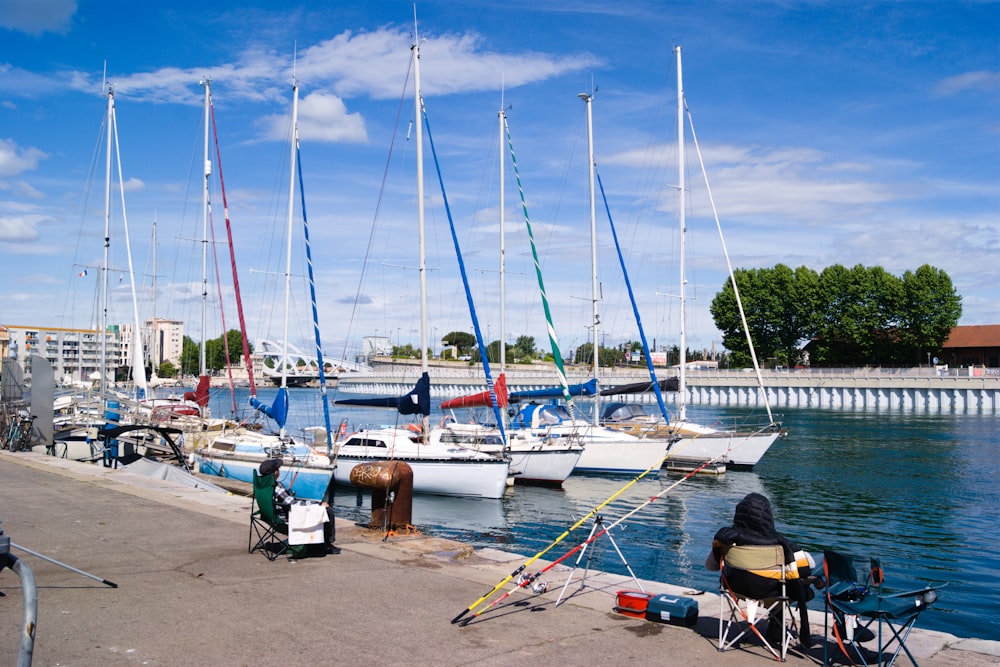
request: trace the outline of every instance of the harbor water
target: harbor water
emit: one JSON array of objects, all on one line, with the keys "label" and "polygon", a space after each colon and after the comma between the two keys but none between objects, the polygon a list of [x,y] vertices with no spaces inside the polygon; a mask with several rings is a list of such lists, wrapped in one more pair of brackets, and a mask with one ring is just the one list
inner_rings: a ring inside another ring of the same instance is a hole
[{"label": "harbor water", "polygon": [[[730,472],[721,477],[695,476],[677,483],[683,476],[663,470],[643,477],[602,508],[598,516],[606,527],[673,484],[664,495],[593,542],[580,565],[628,575],[627,563],[639,578],[716,591],[719,578],[703,566],[715,530],[731,522],[735,504],[749,492],[759,492],[771,499],[778,528],[820,561],[824,550],[839,551],[860,559],[880,557],[890,593],[943,584],[937,603],[920,617],[919,626],[967,637],[1000,640],[1000,627],[993,621],[1000,612],[1000,554],[991,548],[991,539],[1000,533],[1000,417],[992,413],[944,413],[917,411],[856,411],[829,409],[792,409],[781,415],[789,436],[776,442],[753,472]],[[632,481],[632,477],[572,475],[560,489],[517,485],[500,500],[415,496],[413,503],[413,521],[422,532],[523,555],[526,560],[548,547],[587,514]],[[316,390],[292,389],[290,427],[318,425],[322,419]],[[370,518],[370,497],[345,488],[335,499],[339,517],[364,523]],[[334,429],[345,418],[351,430],[363,424],[395,424],[394,412],[333,408]],[[544,554],[544,560],[557,560],[589,537],[595,524],[591,517]],[[700,406],[689,409],[689,417],[702,421],[744,415],[742,410]],[[233,408],[228,394],[213,397],[213,413],[226,416]],[[237,405],[246,406],[246,390],[237,390]],[[260,390],[259,398],[269,401],[274,389]],[[809,605],[822,610],[821,593]],[[562,562],[573,567],[579,551]]]}]

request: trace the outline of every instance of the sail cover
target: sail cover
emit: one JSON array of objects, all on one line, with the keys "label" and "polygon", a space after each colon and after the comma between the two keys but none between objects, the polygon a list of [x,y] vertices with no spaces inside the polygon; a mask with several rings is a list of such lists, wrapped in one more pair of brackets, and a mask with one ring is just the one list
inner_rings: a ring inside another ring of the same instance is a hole
[{"label": "sail cover", "polygon": [[[561,386],[553,386],[539,389],[514,392],[509,393],[509,398],[511,402],[517,402],[524,399],[537,398],[560,398],[564,397],[564,388]],[[568,386],[569,396],[588,396],[597,394],[597,379],[593,378],[587,382]]]},{"label": "sail cover", "polygon": [[255,397],[251,397],[250,402],[253,407],[274,420],[279,426],[279,428],[284,428],[287,418],[289,406],[289,399],[287,389],[283,387],[278,390],[273,402],[270,407]]},{"label": "sail cover", "polygon": [[[654,389],[654,383],[650,381],[639,382],[612,386],[600,391],[601,396],[621,395],[626,394],[643,393]],[[672,377],[657,381],[657,385],[661,391],[677,392],[679,388],[679,382],[677,377]]]},{"label": "sail cover", "polygon": [[406,415],[415,414],[430,415],[430,381],[429,374],[424,372],[411,391],[401,397],[380,397],[361,399],[338,399],[332,402],[336,405],[355,407],[367,407],[391,409],[396,409],[401,414]]},{"label": "sail cover", "polygon": [[[484,407],[493,407],[493,403],[490,398],[490,391],[488,390],[479,393],[463,396],[447,400],[441,403],[441,409]],[[495,386],[495,392],[497,399],[498,407],[502,408],[508,406],[508,396],[505,378],[505,374],[501,373],[498,377]]]}]

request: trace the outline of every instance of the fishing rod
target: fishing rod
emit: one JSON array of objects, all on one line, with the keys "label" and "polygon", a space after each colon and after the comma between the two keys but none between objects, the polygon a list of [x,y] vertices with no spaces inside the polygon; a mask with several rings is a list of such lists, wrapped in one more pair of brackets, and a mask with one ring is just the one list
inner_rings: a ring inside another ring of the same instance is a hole
[{"label": "fishing rod", "polygon": [[[728,454],[728,450],[706,461],[686,474],[675,482],[591,536],[571,549],[562,556],[546,566],[537,573],[521,577],[518,581],[516,587],[508,591],[485,607],[473,613],[473,615],[459,623],[464,627],[473,619],[484,613],[510,596],[514,591],[532,584],[540,576],[575,553],[579,551],[616,527],[675,488],[683,482]],[[512,579],[513,575],[502,582],[489,594],[472,605],[469,610],[473,609],[484,601],[498,588],[503,586]],[[542,554],[538,554],[515,571],[515,575],[523,570]],[[565,535],[577,527],[594,512],[593,511],[572,528]],[[545,549],[542,553],[555,546],[558,541]],[[466,613],[464,611],[456,620]],[[609,501],[605,501],[598,509]]]},{"label": "fishing rod", "polygon": [[[451,620],[452,624],[458,623],[465,615],[478,607],[508,583],[523,572],[533,563],[538,560],[564,540],[571,533],[582,525],[591,517],[596,515],[602,509],[651,472],[660,469],[665,461],[676,452],[671,448],[663,458],[631,480],[604,501],[595,507],[559,536],[545,548],[530,558],[497,584],[490,590]],[[733,446],[732,440],[728,449],[724,452],[704,463],[680,481],[689,477],[696,472],[717,461],[729,453]],[[700,434],[691,439],[697,439]]]},{"label": "fishing rod", "polygon": [[590,511],[578,521],[560,535],[545,548],[530,558],[497,584],[490,590],[451,620],[452,624],[458,623],[466,614],[472,611],[488,599],[505,585],[520,574],[534,562],[542,557],[561,542],[571,533],[583,524],[586,520],[595,515],[603,508],[652,471],[660,468],[672,452],[669,453],[652,466],[648,468],[630,481],[604,501]]}]

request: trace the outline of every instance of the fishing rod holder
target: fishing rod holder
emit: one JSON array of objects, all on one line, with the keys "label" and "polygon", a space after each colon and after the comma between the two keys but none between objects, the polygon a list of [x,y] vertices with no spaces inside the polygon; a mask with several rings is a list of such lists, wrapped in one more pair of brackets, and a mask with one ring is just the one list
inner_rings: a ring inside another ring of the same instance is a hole
[{"label": "fishing rod holder", "polygon": [[583,546],[567,579],[555,603],[557,607],[563,602],[564,597],[577,569],[579,569],[585,556],[586,560],[583,576],[577,589],[570,597],[581,591],[586,585],[586,580],[590,570],[590,564],[593,553],[592,546],[599,537],[606,536],[609,541],[640,591],[645,591],[611,533],[614,524],[605,528],[605,521],[602,515],[596,514],[589,536]]}]

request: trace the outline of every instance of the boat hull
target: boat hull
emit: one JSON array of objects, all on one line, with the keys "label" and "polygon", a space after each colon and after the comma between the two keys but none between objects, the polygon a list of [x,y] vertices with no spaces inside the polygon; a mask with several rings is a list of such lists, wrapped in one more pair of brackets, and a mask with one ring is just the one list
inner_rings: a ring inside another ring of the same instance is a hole
[{"label": "boat hull", "polygon": [[[280,470],[279,480],[298,498],[314,500],[321,500],[327,490],[333,471],[329,464],[324,466],[317,463],[311,463],[290,461],[283,464]],[[215,455],[207,455],[202,452],[196,452],[193,456],[196,471],[205,474],[252,483],[254,471],[259,469],[260,465],[267,456],[254,456],[246,454]]]},{"label": "boat hull", "polygon": [[413,471],[413,489],[415,493],[436,495],[474,497],[494,499],[502,497],[507,485],[509,465],[506,461],[488,460],[479,461],[437,460],[402,457],[359,456],[345,453],[339,453],[336,460],[335,481],[339,484],[352,486],[350,479],[351,472],[356,466],[373,462],[393,460],[407,463]]},{"label": "boat hull", "polygon": [[659,468],[667,454],[667,441],[641,440],[630,441],[607,439],[584,441],[584,450],[573,472],[611,474],[640,474],[652,468]]},{"label": "boat hull", "polygon": [[671,448],[670,461],[701,462],[712,460],[724,463],[728,469],[743,470],[753,469],[781,434],[776,431],[745,433],[720,431],[720,432],[683,436]]}]

